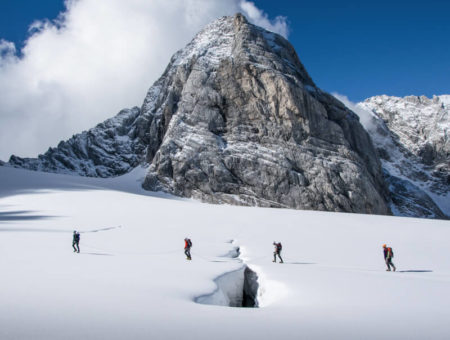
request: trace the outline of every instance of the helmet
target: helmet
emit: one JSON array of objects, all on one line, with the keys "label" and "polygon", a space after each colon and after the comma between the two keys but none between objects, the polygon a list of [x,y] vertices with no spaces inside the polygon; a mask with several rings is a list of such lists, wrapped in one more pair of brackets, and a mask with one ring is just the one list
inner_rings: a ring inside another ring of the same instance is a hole
[{"label": "helmet", "polygon": [[385,244],[384,243],[382,247],[385,248],[388,246]]}]

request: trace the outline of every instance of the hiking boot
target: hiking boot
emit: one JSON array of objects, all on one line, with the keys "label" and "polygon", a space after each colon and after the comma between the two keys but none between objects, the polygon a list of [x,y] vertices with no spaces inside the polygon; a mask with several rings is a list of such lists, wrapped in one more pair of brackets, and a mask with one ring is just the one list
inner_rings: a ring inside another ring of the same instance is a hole
[{"label": "hiking boot", "polygon": [[390,269],[386,269],[386,271],[392,271]]}]

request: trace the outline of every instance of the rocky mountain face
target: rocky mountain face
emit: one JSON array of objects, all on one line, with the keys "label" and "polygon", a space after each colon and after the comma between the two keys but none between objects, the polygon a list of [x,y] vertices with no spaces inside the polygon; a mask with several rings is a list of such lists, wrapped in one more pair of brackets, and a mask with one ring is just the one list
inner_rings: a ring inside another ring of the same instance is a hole
[{"label": "rocky mountain face", "polygon": [[221,18],[206,27],[183,49],[174,55],[163,75],[149,90],[141,109],[124,110],[116,117],[59,145],[37,159],[23,159],[13,156],[8,164],[37,170],[76,173],[81,175],[106,177],[119,175],[142,163],[148,164],[148,173],[142,187],[149,190],[161,190],[177,195],[196,198],[206,202],[333,211],[381,214],[390,214],[389,202],[390,198],[377,153],[368,134],[361,125],[357,116],[335,98],[317,88],[301,63],[289,42],[280,36],[248,23],[241,14],[231,17]]},{"label": "rocky mountain face", "polygon": [[450,140],[449,136],[450,118],[450,96],[435,96],[431,99],[423,96],[391,97],[383,95],[370,98],[357,105],[361,108],[367,110],[372,114],[371,122],[365,126],[369,132],[381,158],[386,180],[390,188],[392,200],[392,210],[397,214],[407,216],[416,216],[436,218],[449,218],[450,214]]},{"label": "rocky mountain face", "polygon": [[379,162],[369,137],[354,114],[331,96],[318,89],[307,73],[289,42],[282,37],[249,24],[242,15],[220,19],[207,27],[184,49],[175,55],[162,77],[150,90],[144,102],[142,113],[153,121],[150,128],[152,139],[146,157],[151,166],[143,187],[150,190],[165,190],[177,195],[192,197],[208,202],[352,212],[387,213],[386,192]]},{"label": "rocky mountain face", "polygon": [[93,177],[109,177],[116,176],[126,173],[138,165],[142,160],[142,155],[146,147],[143,137],[146,133],[140,129],[142,119],[140,115],[140,108],[122,110],[118,115],[99,124],[94,128],[76,135],[66,141],[60,142],[56,148],[51,148],[44,154],[35,159],[31,158],[22,158],[12,155],[9,161],[9,165],[33,170],[58,173],[75,174]]}]

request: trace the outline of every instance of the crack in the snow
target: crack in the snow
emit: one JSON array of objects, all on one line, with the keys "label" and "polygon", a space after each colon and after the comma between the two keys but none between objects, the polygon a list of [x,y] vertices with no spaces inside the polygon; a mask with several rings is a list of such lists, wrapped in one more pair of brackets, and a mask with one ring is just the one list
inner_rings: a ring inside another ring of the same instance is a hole
[{"label": "crack in the snow", "polygon": [[[216,278],[214,281],[217,287],[212,293],[202,295],[196,298],[195,302],[202,304],[236,307],[243,307],[258,308],[258,292],[259,286],[257,273],[251,269],[247,265],[243,265],[242,267],[236,270],[225,273]],[[230,258],[242,261],[239,257],[240,255],[240,251],[239,247],[236,247],[225,256]]]}]

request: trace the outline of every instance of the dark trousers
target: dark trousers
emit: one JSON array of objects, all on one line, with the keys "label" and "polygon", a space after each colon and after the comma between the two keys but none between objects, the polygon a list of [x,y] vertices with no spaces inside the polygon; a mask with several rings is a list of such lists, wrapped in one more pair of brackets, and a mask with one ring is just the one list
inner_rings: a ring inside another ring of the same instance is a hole
[{"label": "dark trousers", "polygon": [[73,241],[72,247],[73,245],[74,252],[78,252],[78,253],[80,252],[79,245],[79,241]]},{"label": "dark trousers", "polygon": [[283,263],[283,259],[281,257],[281,251],[275,251],[274,254],[274,258],[273,262],[276,262],[276,256],[278,255],[279,258],[281,263]]},{"label": "dark trousers", "polygon": [[396,267],[395,266],[392,262],[392,258],[386,258],[386,264],[389,271],[391,270],[391,265],[393,269],[395,271],[396,271]]},{"label": "dark trousers", "polygon": [[186,247],[184,252],[187,258],[190,259],[191,259],[190,248],[188,247],[187,249]]}]

